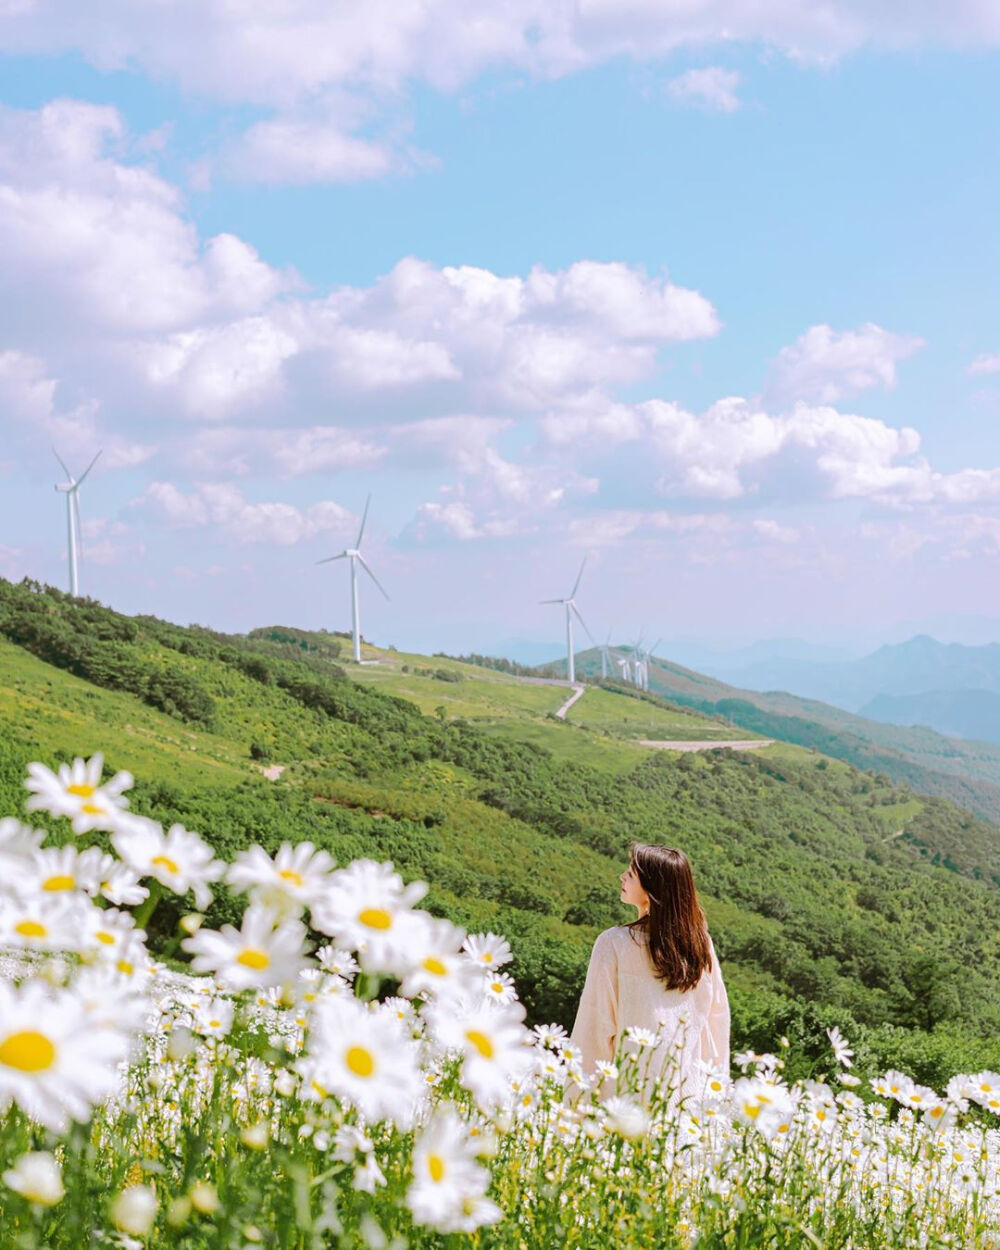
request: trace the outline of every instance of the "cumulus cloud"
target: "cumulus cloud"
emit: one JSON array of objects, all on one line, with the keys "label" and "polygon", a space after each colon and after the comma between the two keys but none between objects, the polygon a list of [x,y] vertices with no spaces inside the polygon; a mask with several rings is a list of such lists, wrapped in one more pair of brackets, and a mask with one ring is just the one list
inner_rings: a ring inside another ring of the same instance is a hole
[{"label": "cumulus cloud", "polygon": [[178,528],[208,528],[223,540],[244,544],[274,544],[288,546],[322,535],[335,539],[348,539],[357,523],[357,518],[334,501],[320,501],[303,510],[282,502],[249,503],[234,485],[227,483],[204,483],[192,492],[186,493],[170,482],[154,481],[129,506],[141,514],[145,513]]},{"label": "cumulus cloud", "polygon": [[836,332],[827,325],[812,326],[791,345],[783,348],[771,365],[766,397],[770,402],[781,404],[802,400],[832,404],[872,387],[891,389],[896,383],[896,363],[911,356],[925,344],[918,336],[894,334],[873,323],[867,323],[852,331]]},{"label": "cumulus cloud", "polygon": [[742,105],[737,93],[741,78],[738,72],[716,66],[692,69],[670,80],[667,85],[668,93],[679,102],[713,112],[730,113],[735,111]]},{"label": "cumulus cloud", "polygon": [[63,99],[34,112],[0,109],[0,346],[46,359],[67,390],[100,401],[105,414],[145,411],[169,424],[178,414],[197,422],[278,424],[294,413],[325,414],[337,425],[451,412],[513,407],[535,412],[573,396],[636,381],[656,370],[663,347],[717,334],[720,322],[710,301],[698,292],[626,264],[580,260],[558,271],[538,266],[523,275],[503,275],[472,266],[438,266],[407,256],[369,286],[344,286],[307,298],[296,275],[272,268],[234,234],[200,238],[177,188],[131,156],[131,138],[116,110]]},{"label": "cumulus cloud", "polygon": [[[820,5],[806,0],[687,0],[682,6],[655,0],[590,0],[585,4],[554,3],[550,0],[509,0],[487,7],[451,0],[428,0],[418,5],[376,0],[357,6],[321,0],[235,5],[229,0],[174,0],[168,4],[136,4],[130,0],[106,0],[98,22],[77,0],[36,0],[0,6],[0,50],[12,54],[80,54],[102,71],[141,69],[152,77],[234,108],[241,123],[247,106],[269,113],[251,124],[221,161],[237,177],[265,182],[306,182],[369,179],[412,164],[404,128],[389,124],[418,86],[451,93],[487,74],[527,74],[537,78],[567,75],[622,57],[646,63],[681,49],[755,43],[804,61],[828,62],[861,47],[962,46],[979,48],[1000,46],[1000,11],[983,0],[958,0],[950,6],[835,0]],[[688,71],[671,88],[680,99],[729,112],[737,105],[734,73],[714,66]],[[386,119],[381,135],[371,136],[372,116]]]},{"label": "cumulus cloud", "polygon": [[202,241],[184,215],[179,191],[148,168],[116,159],[111,150],[123,140],[124,125],[115,109],[59,99],[34,112],[0,109],[0,334],[29,336],[37,346],[66,333],[93,337],[171,331],[209,320],[243,315],[262,306],[291,284],[291,279],[266,265],[247,243],[228,233]]}]

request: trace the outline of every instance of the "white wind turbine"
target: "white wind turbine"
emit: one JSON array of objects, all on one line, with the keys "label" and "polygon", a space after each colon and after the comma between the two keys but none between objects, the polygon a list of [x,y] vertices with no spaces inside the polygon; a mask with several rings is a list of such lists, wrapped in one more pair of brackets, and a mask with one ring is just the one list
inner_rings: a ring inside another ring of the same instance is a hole
[{"label": "white wind turbine", "polygon": [[68,541],[68,557],[70,581],[70,594],[74,597],[78,597],[78,571],[80,535],[79,489],[101,454],[99,450],[79,479],[74,478],[58,453],[53,450],[60,465],[67,476],[67,483],[55,485],[55,490],[66,494]]},{"label": "white wind turbine", "polygon": [[649,662],[653,657],[656,649],[662,640],[660,637],[653,646],[645,649],[643,655],[643,689],[649,691]]},{"label": "white wind turbine", "polygon": [[606,640],[601,646],[601,672],[602,680],[606,680],[608,675],[608,663],[610,655],[610,640],[613,630],[609,628]]},{"label": "white wind turbine", "polygon": [[361,664],[361,639],[359,619],[358,580],[358,564],[362,566],[382,594],[389,600],[389,596],[378,580],[365,560],[360,550],[371,498],[369,493],[355,545],[337,555],[316,562],[320,564],[331,562],[346,558],[350,560],[351,581],[353,658],[356,663]]},{"label": "white wind turbine", "polygon": [[593,638],[575,603],[575,595],[579,587],[586,563],[586,557],[584,557],[576,581],[569,597],[540,601],[541,604],[563,604],[565,608],[567,652],[567,667],[568,679],[570,683],[575,683],[575,662],[573,642],[573,615],[577,618],[592,642]]}]

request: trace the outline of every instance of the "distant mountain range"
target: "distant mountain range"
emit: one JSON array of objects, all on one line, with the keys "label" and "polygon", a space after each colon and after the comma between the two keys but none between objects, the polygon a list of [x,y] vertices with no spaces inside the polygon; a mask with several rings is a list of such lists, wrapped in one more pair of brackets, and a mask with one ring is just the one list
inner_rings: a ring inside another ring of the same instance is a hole
[{"label": "distant mountain range", "polygon": [[703,663],[702,668],[732,686],[759,692],[783,692],[828,703],[849,712],[900,725],[925,725],[947,734],[1000,743],[1000,643],[977,646],[941,643],[923,634],[901,644],[887,645],[857,660],[820,661],[772,656],[743,665]]}]

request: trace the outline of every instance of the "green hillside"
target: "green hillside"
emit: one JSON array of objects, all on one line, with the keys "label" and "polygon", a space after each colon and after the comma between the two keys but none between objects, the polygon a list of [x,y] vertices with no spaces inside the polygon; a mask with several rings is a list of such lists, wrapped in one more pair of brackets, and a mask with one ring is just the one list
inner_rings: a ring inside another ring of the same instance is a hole
[{"label": "green hillside", "polygon": [[[826,753],[864,770],[876,770],[922,794],[943,797],[994,823],[1000,823],[1000,744],[949,737],[925,726],[903,727],[859,716],[828,704],[781,692],[760,693],[731,686],[720,680],[656,658],[648,667],[651,691],[692,710],[721,717],[733,727]],[[578,672],[592,680],[600,671],[599,652],[589,651],[577,658]],[[558,674],[559,664],[543,666]]]},{"label": "green hillside", "polygon": [[[404,874],[431,882],[430,907],[470,928],[507,932],[516,952],[515,974],[532,1017],[571,1021],[592,941],[599,929],[628,917],[617,901],[617,879],[631,839],[674,841],[692,855],[732,994],[737,1043],[764,1047],[782,1032],[793,1036],[792,1062],[804,1070],[824,1049],[822,1027],[835,1022],[857,1041],[860,1060],[904,1065],[927,1080],[1000,1062],[1000,897],[995,828],[941,800],[923,800],[888,780],[784,742],[762,750],[682,752],[644,748],[639,740],[705,741],[749,736],[706,714],[613,688],[589,689],[564,722],[553,718],[568,692],[438,657],[377,653],[382,664],[359,668],[345,661],[336,636],[272,627],[238,638],[118,613],[38,586],[0,582],[0,797],[3,813],[21,810],[24,764],[104,750],[108,771],[129,767],[138,777],[134,807],[160,818],[181,819],[208,838],[226,858],[252,840],[273,849],[283,840],[313,839],[343,862],[360,854],[392,859]],[[172,930],[173,916],[156,913],[161,938]]]}]

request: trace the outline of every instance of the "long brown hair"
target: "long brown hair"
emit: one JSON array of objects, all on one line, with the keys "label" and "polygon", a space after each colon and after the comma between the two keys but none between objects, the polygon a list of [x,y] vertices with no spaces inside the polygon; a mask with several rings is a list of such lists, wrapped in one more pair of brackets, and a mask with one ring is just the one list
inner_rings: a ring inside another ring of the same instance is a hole
[{"label": "long brown hair", "polygon": [[630,850],[630,863],[643,889],[649,897],[649,913],[628,925],[630,930],[642,930],[647,936],[649,955],[657,976],[668,989],[690,990],[712,966],[711,945],[704,913],[698,901],[690,863],[682,851],[658,845],[634,844]]}]

